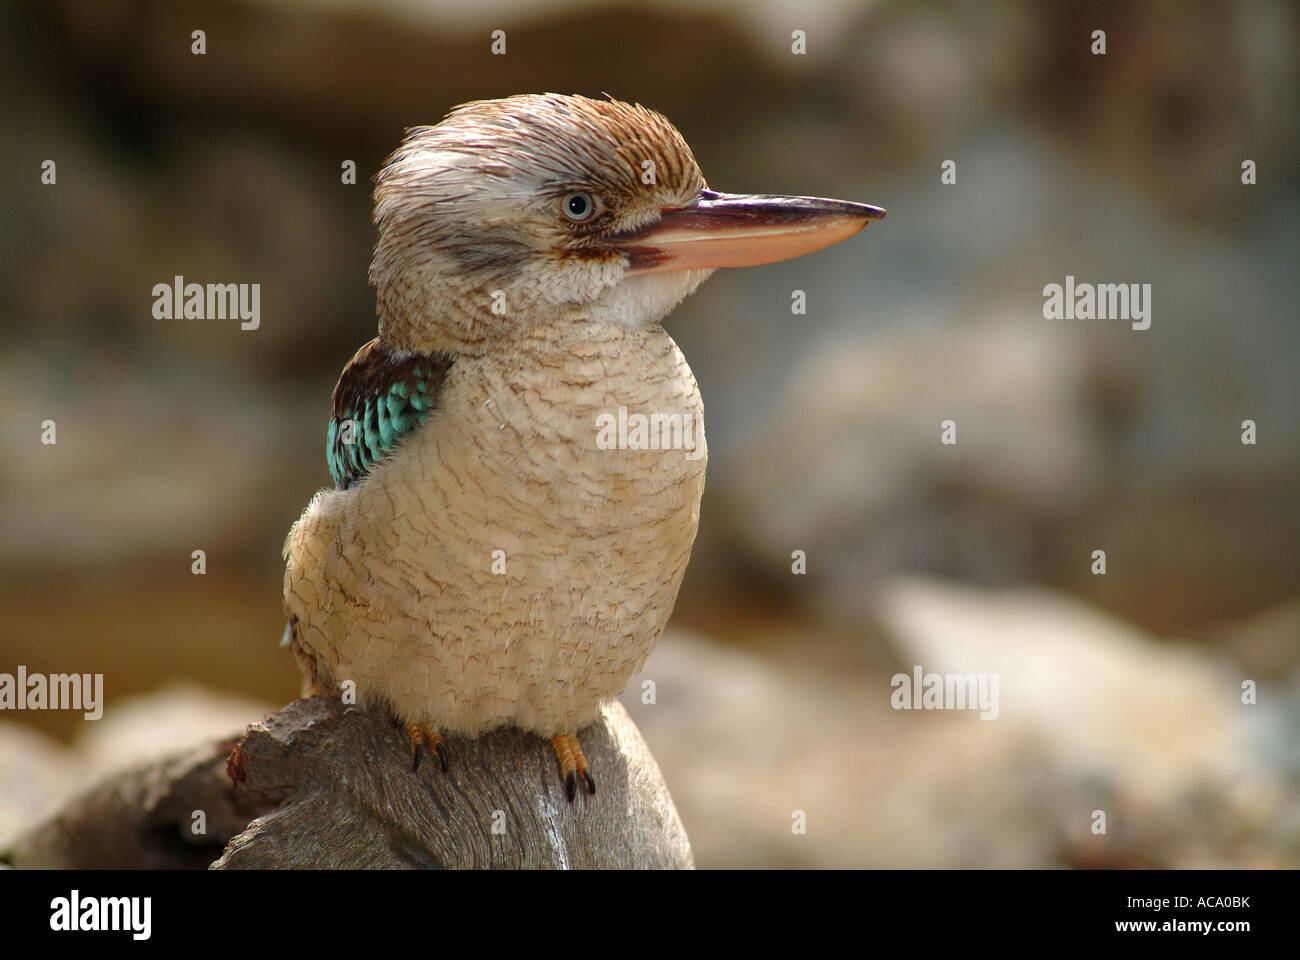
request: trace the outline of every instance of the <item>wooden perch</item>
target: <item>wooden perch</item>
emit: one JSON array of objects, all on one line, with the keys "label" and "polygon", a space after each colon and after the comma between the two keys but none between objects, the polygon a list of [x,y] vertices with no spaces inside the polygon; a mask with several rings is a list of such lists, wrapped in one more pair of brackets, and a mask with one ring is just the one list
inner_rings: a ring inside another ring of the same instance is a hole
[{"label": "wooden perch", "polygon": [[[13,866],[211,866],[217,869],[254,868],[691,868],[694,863],[686,835],[656,764],[623,707],[613,703],[579,736],[597,781],[597,792],[567,801],[549,742],[514,729],[501,729],[475,740],[447,735],[448,772],[427,754],[414,773],[405,733],[383,716],[318,696],[291,704],[250,727],[224,764],[212,748],[130,769],[94,787],[12,845]],[[189,828],[196,808],[208,815],[208,836],[195,838]]]}]

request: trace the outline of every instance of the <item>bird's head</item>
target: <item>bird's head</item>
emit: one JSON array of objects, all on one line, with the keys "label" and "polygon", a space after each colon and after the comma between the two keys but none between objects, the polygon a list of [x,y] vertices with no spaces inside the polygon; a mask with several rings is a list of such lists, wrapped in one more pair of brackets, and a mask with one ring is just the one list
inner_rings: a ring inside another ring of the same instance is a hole
[{"label": "bird's head", "polygon": [[376,177],[375,218],[380,233],[369,275],[378,292],[381,334],[395,348],[478,351],[523,335],[528,326],[565,320],[632,325],[656,324],[717,267],[768,263],[808,253],[852,235],[885,211],[862,204],[811,198],[720,194],[709,190],[686,141],[662,115],[639,105],[544,93],[460,105],[437,125],[412,128]]}]

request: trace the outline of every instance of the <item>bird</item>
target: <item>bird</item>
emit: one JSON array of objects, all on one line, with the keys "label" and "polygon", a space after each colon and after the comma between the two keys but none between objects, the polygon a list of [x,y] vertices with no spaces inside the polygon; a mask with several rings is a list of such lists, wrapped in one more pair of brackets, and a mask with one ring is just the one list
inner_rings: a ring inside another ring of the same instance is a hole
[{"label": "bird", "polygon": [[[334,390],[325,447],[333,486],[316,492],[284,542],[285,638],[302,672],[304,695],[338,696],[345,688],[404,727],[415,770],[425,750],[447,771],[446,733],[472,737],[509,725],[550,740],[567,800],[597,784],[577,736],[641,668],[669,621],[696,536],[707,461],[701,393],[684,356],[660,322],[718,268],[765,264],[802,255],[846,239],[886,213],[874,205],[809,197],[720,193],[709,188],[684,137],[663,115],[639,104],[546,92],[454,106],[438,124],[411,127],[374,178],[375,247],[368,277],[376,292],[377,334],[347,362]],[[621,415],[628,422],[699,425],[685,450],[686,429],[649,444],[632,429],[604,430]]]}]

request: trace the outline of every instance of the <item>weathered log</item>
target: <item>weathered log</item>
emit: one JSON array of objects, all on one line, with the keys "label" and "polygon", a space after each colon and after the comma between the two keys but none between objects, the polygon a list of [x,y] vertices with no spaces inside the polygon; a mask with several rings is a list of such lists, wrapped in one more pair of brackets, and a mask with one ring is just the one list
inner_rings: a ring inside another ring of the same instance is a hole
[{"label": "weathered log", "polygon": [[597,792],[567,801],[549,742],[508,727],[474,740],[447,735],[448,772],[427,754],[414,772],[405,732],[377,714],[317,697],[296,703],[252,727],[231,758],[232,775],[242,791],[280,803],[275,811],[258,819],[232,841],[213,868],[299,867],[550,868],[684,868],[694,866],[688,840],[657,766],[622,706],[613,703],[579,736],[597,782]]},{"label": "weathered log", "polygon": [[[613,703],[579,736],[597,782],[597,792],[567,801],[549,742],[514,729],[502,729],[474,740],[447,735],[448,772],[429,754],[414,772],[405,732],[380,714],[316,697],[297,701],[248,728],[245,736],[126,769],[99,782],[12,843],[7,860],[18,867],[384,868],[692,868],[689,842],[657,766],[623,707]],[[206,833],[194,833],[195,811],[204,813]]]}]

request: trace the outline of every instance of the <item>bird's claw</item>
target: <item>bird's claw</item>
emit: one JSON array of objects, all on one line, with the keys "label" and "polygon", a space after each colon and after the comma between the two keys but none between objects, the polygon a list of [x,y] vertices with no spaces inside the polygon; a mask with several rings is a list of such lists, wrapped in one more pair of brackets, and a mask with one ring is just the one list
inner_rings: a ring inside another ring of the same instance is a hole
[{"label": "bird's claw", "polygon": [[570,802],[574,802],[578,789],[579,778],[583,781],[589,793],[594,795],[596,791],[595,782],[576,735],[558,734],[552,738],[552,745],[560,765],[560,774],[565,786],[566,795]]},{"label": "bird's claw", "polygon": [[438,758],[441,767],[444,772],[449,772],[449,765],[443,737],[436,731],[424,725],[408,722],[404,724],[413,756],[412,772],[418,770],[422,756],[422,745]]}]

